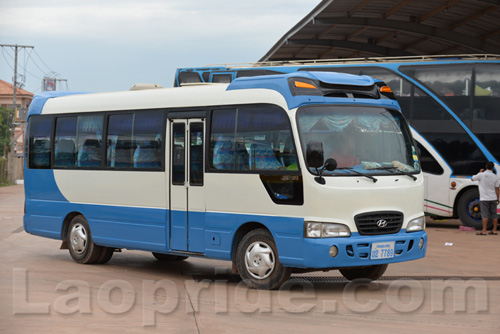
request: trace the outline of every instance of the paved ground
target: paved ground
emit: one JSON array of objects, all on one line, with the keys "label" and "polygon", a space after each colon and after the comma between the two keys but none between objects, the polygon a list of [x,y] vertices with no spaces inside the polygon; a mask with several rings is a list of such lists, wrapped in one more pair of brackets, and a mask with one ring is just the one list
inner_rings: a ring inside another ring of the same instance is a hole
[{"label": "paved ground", "polygon": [[80,265],[73,262],[67,250],[59,250],[60,242],[26,234],[22,228],[23,200],[23,186],[0,188],[0,333],[136,333],[160,331],[164,333],[275,333],[292,332],[297,333],[350,332],[395,333],[424,331],[428,333],[500,333],[500,236],[477,237],[474,232],[459,231],[457,221],[441,222],[429,222],[427,231],[429,235],[428,255],[425,259],[390,266],[382,280],[371,284],[345,282],[336,271],[327,273],[319,272],[295,276],[279,291],[251,291],[228,275],[230,263],[190,258],[184,262],[167,264],[156,261],[149,253],[130,251],[116,254],[107,265]]}]

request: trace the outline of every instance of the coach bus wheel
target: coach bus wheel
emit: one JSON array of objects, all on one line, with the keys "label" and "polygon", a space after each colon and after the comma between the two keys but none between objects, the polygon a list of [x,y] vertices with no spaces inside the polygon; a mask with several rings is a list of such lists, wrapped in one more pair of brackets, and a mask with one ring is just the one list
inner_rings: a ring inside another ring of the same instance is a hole
[{"label": "coach bus wheel", "polygon": [[168,254],[158,253],[152,252],[152,254],[158,261],[165,262],[169,262],[182,261],[188,258],[187,256],[170,255]]},{"label": "coach bus wheel", "polygon": [[339,269],[340,273],[348,280],[363,279],[376,280],[380,278],[385,272],[389,264],[384,264],[382,265],[376,265],[360,267],[355,267]]},{"label": "coach bus wheel", "polygon": [[236,253],[236,262],[239,274],[244,282],[251,288],[264,289],[277,289],[290,277],[291,269],[284,267],[280,264],[276,246],[272,236],[266,229],[257,229],[250,232],[244,236],[238,246]]},{"label": "coach bus wheel", "polygon": [[471,188],[464,193],[460,198],[458,202],[457,212],[460,219],[462,223],[466,226],[473,227],[476,229],[482,229],[482,222],[481,218],[480,207],[479,192],[477,188]]},{"label": "coach bus wheel", "polygon": [[95,262],[98,264],[104,264],[108,262],[112,257],[114,253],[115,248],[105,247],[100,246],[102,247],[102,251],[100,256],[98,260]]},{"label": "coach bus wheel", "polygon": [[[70,223],[68,231],[68,245],[69,251],[72,257],[76,262],[84,264],[91,264],[98,263],[106,247],[102,247],[94,244],[92,238],[90,228],[86,219],[82,216],[76,216]],[[101,260],[105,260],[104,256]]]}]

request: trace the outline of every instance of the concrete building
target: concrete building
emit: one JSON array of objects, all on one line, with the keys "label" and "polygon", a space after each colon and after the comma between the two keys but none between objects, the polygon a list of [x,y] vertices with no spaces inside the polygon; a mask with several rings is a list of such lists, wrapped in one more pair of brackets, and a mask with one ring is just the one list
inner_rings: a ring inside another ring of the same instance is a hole
[{"label": "concrete building", "polygon": [[[17,108],[16,121],[17,125],[15,131],[16,144],[14,148],[14,168],[13,172],[14,180],[19,180],[23,179],[23,165],[24,143],[24,133],[27,110],[33,98],[34,94],[18,87],[16,94],[16,102]],[[12,84],[0,79],[0,106],[8,108],[13,108],[13,100],[14,86]],[[11,155],[8,151],[8,147],[0,147],[0,151],[4,152],[4,157],[0,159],[0,182],[10,179],[11,166],[10,161]]]},{"label": "concrete building", "polygon": [[[24,134],[20,132],[24,132],[26,110],[27,110],[33,98],[34,94],[23,89],[18,87],[16,97],[16,103],[18,107],[18,112],[16,118],[21,125],[16,126],[16,130],[17,144],[15,148],[16,155],[22,155],[24,151]],[[0,80],[0,105],[7,108],[11,108],[13,104],[13,94],[14,88],[13,84],[11,84],[3,80]]]}]

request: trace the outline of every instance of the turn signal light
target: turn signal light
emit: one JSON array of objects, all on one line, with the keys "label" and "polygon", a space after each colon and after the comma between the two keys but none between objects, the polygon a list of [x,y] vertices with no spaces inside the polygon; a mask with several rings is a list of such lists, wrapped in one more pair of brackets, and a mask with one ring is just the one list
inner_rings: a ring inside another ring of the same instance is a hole
[{"label": "turn signal light", "polygon": [[295,83],[295,87],[300,88],[317,89],[317,87],[309,83],[297,81],[293,82]]},{"label": "turn signal light", "polygon": [[392,93],[392,91],[390,87],[388,86],[384,86],[380,87],[380,92],[383,93]]}]

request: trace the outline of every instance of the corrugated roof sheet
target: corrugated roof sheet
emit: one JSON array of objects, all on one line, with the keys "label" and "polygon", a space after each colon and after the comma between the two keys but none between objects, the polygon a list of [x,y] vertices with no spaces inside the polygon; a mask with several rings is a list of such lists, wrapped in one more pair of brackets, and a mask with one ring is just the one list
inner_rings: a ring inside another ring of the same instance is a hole
[{"label": "corrugated roof sheet", "polygon": [[463,54],[500,54],[500,0],[325,0],[281,38],[259,61],[305,59],[326,59],[362,57],[430,55]]}]

